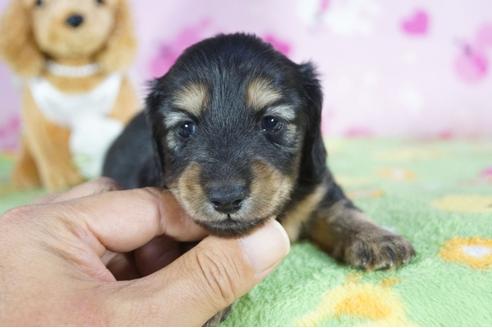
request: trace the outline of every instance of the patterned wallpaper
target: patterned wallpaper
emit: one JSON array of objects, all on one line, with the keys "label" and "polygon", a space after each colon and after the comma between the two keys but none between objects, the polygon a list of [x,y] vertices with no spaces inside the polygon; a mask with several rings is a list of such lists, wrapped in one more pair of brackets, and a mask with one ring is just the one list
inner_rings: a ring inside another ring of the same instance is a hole
[{"label": "patterned wallpaper", "polygon": [[[492,79],[490,68],[492,57],[492,0],[250,0],[246,1],[212,0],[203,1],[191,0],[134,0],[133,5],[140,45],[138,59],[132,69],[132,75],[139,90],[144,95],[145,81],[166,71],[185,47],[203,38],[222,32],[245,31],[258,34],[295,61],[311,60],[319,66],[325,94],[324,131],[329,135],[356,137],[383,136],[397,136],[427,138],[479,137],[492,136]],[[19,94],[13,77],[4,65],[0,65],[0,148],[11,148],[15,146],[20,123],[18,118]],[[4,7],[8,0],[0,0],[0,8]]]}]

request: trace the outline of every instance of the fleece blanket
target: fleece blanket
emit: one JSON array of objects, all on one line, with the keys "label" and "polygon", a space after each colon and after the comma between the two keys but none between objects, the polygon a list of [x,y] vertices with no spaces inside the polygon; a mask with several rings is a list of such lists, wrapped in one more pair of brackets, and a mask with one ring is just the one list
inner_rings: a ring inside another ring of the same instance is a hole
[{"label": "fleece blanket", "polygon": [[[481,326],[492,325],[492,141],[414,141],[387,140],[336,140],[328,142],[330,165],[340,183],[359,206],[380,224],[407,237],[413,243],[418,255],[410,264],[400,269],[387,271],[362,272],[339,264],[308,242],[300,242],[293,246],[290,254],[280,267],[234,306],[224,325],[235,326],[339,326],[354,325]],[[0,211],[28,202],[43,192],[17,193],[9,186],[7,176],[12,164],[11,157],[4,154],[0,160]]]}]

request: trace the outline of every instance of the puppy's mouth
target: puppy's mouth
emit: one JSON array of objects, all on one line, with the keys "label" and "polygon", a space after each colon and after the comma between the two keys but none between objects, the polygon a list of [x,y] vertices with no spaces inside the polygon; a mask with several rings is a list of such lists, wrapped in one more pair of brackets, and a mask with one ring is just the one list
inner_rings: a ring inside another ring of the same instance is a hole
[{"label": "puppy's mouth", "polygon": [[191,190],[187,190],[186,186],[182,188],[172,187],[169,189],[195,223],[207,230],[210,234],[225,237],[235,237],[247,234],[271,218],[276,218],[281,212],[285,202],[278,202],[278,197],[273,197],[265,199],[259,199],[252,196],[245,199],[239,209],[232,209],[230,213],[225,213],[217,208],[205,195],[201,188],[195,187],[198,185],[188,182],[187,186],[196,186]]},{"label": "puppy's mouth", "polygon": [[210,232],[211,234],[226,237],[234,237],[246,234],[266,221],[268,219],[257,219],[249,220],[235,219],[230,216],[229,215],[226,219],[218,221],[196,221],[198,224]]}]

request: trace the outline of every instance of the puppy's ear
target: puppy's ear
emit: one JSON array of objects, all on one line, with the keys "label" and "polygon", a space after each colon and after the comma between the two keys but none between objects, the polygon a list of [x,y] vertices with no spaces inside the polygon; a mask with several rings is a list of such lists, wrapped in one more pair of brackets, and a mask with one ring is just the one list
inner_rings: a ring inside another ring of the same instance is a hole
[{"label": "puppy's ear", "polygon": [[302,183],[312,184],[321,182],[327,172],[326,163],[326,151],[323,140],[321,130],[321,118],[323,98],[321,87],[316,71],[313,65],[310,62],[299,65],[299,69],[302,80],[302,90],[306,116],[306,130],[302,155],[300,171],[300,178]]},{"label": "puppy's ear", "polygon": [[22,76],[32,76],[39,75],[44,66],[44,57],[38,48],[35,41],[31,23],[30,10],[25,1],[17,0],[11,0],[11,1],[0,20],[0,55],[15,72]]},{"label": "puppy's ear", "polygon": [[165,132],[163,129],[163,118],[161,115],[159,110],[162,103],[163,97],[162,93],[158,89],[159,80],[154,80],[149,84],[151,91],[146,99],[146,108],[145,113],[148,125],[151,129],[152,139],[152,144],[154,151],[154,162],[159,174],[155,176],[157,184],[161,187],[165,187],[164,175],[165,159],[164,146],[162,142],[165,136]]},{"label": "puppy's ear", "polygon": [[137,46],[132,19],[128,2],[127,0],[118,0],[115,9],[115,21],[112,33],[102,51],[96,56],[96,61],[104,72],[114,72],[126,69],[132,62],[135,56]]}]

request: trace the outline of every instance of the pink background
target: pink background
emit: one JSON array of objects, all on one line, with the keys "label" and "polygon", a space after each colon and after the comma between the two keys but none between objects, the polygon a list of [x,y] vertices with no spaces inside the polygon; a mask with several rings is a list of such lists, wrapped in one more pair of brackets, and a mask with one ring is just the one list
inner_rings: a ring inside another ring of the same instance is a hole
[{"label": "pink background", "polygon": [[[492,80],[490,64],[492,60],[492,0],[252,0],[244,1],[216,0],[133,0],[133,5],[140,46],[138,59],[131,71],[135,83],[143,95],[145,88],[144,81],[165,71],[184,47],[205,37],[221,32],[245,31],[258,34],[296,61],[313,60],[319,67],[325,91],[324,131],[329,135],[356,137],[368,136],[453,137],[492,137]],[[17,141],[19,94],[13,77],[4,65],[0,63],[0,148],[13,148]],[[0,0],[1,11],[8,0]]]}]

